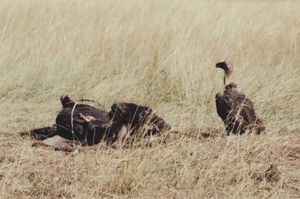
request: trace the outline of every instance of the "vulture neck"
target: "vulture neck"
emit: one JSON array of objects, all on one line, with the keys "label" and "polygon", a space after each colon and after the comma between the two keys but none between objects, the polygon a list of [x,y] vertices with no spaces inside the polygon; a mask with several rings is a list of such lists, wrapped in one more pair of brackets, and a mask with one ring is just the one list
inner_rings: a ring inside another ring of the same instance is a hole
[{"label": "vulture neck", "polygon": [[229,75],[225,74],[227,73],[225,71],[224,78],[224,84],[225,86],[229,84],[230,84],[229,79]]}]

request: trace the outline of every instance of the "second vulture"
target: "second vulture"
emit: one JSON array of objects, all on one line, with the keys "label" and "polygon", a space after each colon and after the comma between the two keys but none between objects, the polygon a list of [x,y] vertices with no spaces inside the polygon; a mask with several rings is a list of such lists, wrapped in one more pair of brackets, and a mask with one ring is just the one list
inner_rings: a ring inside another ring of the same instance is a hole
[{"label": "second vulture", "polygon": [[248,131],[250,132],[254,132],[258,134],[266,130],[262,121],[256,114],[253,102],[244,94],[237,90],[237,84],[229,82],[229,78],[233,71],[233,66],[230,62],[225,60],[216,64],[216,67],[224,70],[224,81],[225,89],[223,93],[216,93],[216,106],[217,112],[219,116],[223,120],[228,135],[232,133],[233,134],[242,134]]}]

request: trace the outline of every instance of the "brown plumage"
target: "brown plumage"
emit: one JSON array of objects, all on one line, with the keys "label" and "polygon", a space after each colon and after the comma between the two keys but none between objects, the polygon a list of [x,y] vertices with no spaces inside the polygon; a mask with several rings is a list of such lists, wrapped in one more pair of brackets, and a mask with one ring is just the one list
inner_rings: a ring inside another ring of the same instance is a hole
[{"label": "brown plumage", "polygon": [[233,83],[229,83],[229,78],[233,70],[233,65],[227,61],[223,61],[216,64],[216,67],[223,69],[225,73],[224,78],[225,89],[223,93],[217,93],[216,98],[216,104],[217,112],[223,121],[225,125],[227,133],[240,134],[244,133],[247,131],[252,131],[259,134],[265,130],[262,120],[256,116],[255,109],[253,103],[246,95],[242,93],[237,90],[237,85]]}]

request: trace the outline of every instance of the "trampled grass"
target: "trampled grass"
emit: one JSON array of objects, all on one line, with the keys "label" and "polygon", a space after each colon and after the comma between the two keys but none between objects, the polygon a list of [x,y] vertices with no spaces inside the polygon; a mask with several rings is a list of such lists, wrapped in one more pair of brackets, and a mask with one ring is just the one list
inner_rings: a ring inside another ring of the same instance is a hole
[{"label": "trampled grass", "polygon": [[[7,198],[181,198],[300,198],[300,192],[300,55],[300,3],[293,1],[189,1],[101,0],[74,1],[62,0],[44,1],[32,0],[10,1],[0,0],[0,107],[2,112],[0,119],[0,197]],[[96,100],[108,109],[115,102],[128,101],[150,106],[179,132],[169,143],[148,148],[140,147],[114,149],[101,145],[94,147],[80,148],[78,153],[68,154],[55,151],[51,148],[31,148],[32,140],[19,137],[16,132],[52,124],[60,107],[59,96],[67,94],[76,99],[84,98]],[[267,131],[264,135],[225,136],[221,119],[216,115],[214,95],[223,89],[222,72],[213,66],[222,58],[230,59],[235,67],[232,81],[238,84],[238,88],[249,96],[266,125]],[[278,169],[276,178],[266,178],[266,171],[273,165]],[[200,136],[199,132],[215,133],[216,137],[205,139]]]}]

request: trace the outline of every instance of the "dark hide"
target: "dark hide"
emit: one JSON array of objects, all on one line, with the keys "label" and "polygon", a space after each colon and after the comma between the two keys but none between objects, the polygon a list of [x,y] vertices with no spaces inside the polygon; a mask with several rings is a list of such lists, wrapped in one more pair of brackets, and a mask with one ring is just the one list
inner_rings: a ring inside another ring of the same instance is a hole
[{"label": "dark hide", "polygon": [[223,121],[225,125],[227,133],[240,134],[244,133],[247,131],[252,131],[259,134],[265,130],[262,120],[256,116],[255,109],[253,103],[247,96],[242,93],[237,91],[237,86],[233,83],[225,86],[225,90],[223,94],[219,93],[216,96],[216,104],[217,112]]},{"label": "dark hide", "polygon": [[118,103],[112,105],[111,110],[109,114],[109,117],[114,121],[112,122],[117,123],[121,125],[130,125],[131,127],[135,127],[141,124],[142,124],[146,117],[147,117],[152,113],[152,109],[148,108],[150,107],[141,106],[131,103]]},{"label": "dark hide", "polygon": [[[64,138],[72,140],[77,140],[81,142],[86,143],[89,145],[97,144],[103,139],[109,138],[109,141],[114,138],[114,134],[115,130],[112,130],[112,125],[110,125],[110,120],[108,116],[108,112],[101,110],[89,105],[81,104],[74,104],[74,106],[63,108],[56,118],[57,132],[58,135]],[[85,117],[92,118],[89,120],[85,119]]]},{"label": "dark hide", "polygon": [[161,135],[165,132],[171,129],[171,126],[167,123],[160,117],[155,114],[150,114],[152,115],[148,116],[142,128],[146,136],[157,135]]},{"label": "dark hide", "polygon": [[[170,129],[170,126],[161,118],[152,113],[152,111],[149,107],[141,106],[131,103],[123,103],[113,104],[110,112],[79,102],[74,102],[67,96],[60,98],[63,107],[56,118],[56,127],[50,127],[37,129],[30,131],[33,137],[41,140],[47,138],[57,135],[70,140],[78,141],[81,143],[91,145],[96,144],[103,140],[108,144],[112,144],[118,140],[121,128],[125,126],[128,130],[130,137],[143,137],[150,135],[158,134],[163,131]],[[151,126],[146,130],[140,131],[144,126]]]},{"label": "dark hide", "polygon": [[109,114],[111,119],[112,119],[113,123],[117,123],[122,125],[126,127],[125,136],[122,131],[120,136],[122,142],[127,144],[132,142],[136,140],[140,140],[148,137],[149,138],[153,136],[159,136],[164,139],[168,136],[164,133],[171,129],[171,126],[165,122],[162,118],[157,116],[156,114],[152,113],[152,109],[148,107],[144,106],[140,106],[132,103],[119,103],[113,105]]}]

